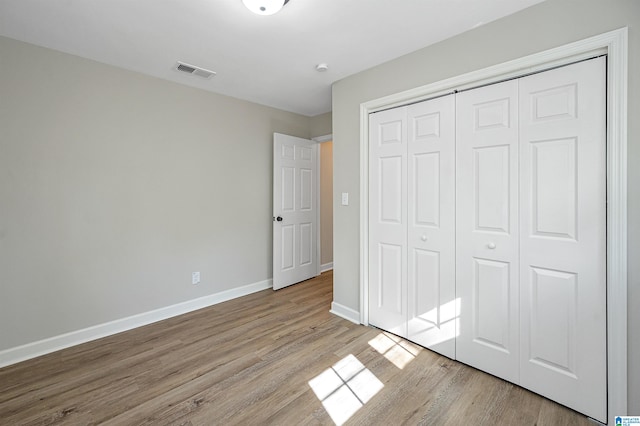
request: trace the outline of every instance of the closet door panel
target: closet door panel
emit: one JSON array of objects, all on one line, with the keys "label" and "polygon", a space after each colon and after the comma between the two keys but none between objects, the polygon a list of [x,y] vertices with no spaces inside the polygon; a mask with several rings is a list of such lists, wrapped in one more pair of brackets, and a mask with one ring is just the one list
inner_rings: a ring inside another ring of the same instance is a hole
[{"label": "closet door panel", "polygon": [[456,356],[460,361],[516,383],[519,379],[519,330],[518,307],[519,300],[518,235],[518,81],[511,81],[459,93],[456,97],[456,125],[457,223],[456,246],[457,295],[460,306]]},{"label": "closet door panel", "polygon": [[455,99],[453,95],[426,101],[408,107],[408,198],[407,202],[408,214],[408,339],[451,358],[455,358],[456,308],[455,283]]},{"label": "closet door panel", "polygon": [[473,276],[473,315],[472,319],[474,342],[505,353],[509,351],[510,341],[509,328],[504,325],[509,323],[510,315],[510,304],[508,299],[510,282],[510,264],[506,262],[475,258]]},{"label": "closet door panel", "polygon": [[370,118],[369,181],[369,323],[403,337],[407,336],[407,172],[407,154],[406,107],[371,114]]},{"label": "closet door panel", "polygon": [[521,136],[521,267],[521,385],[606,423],[606,136],[605,106],[606,62],[603,57],[522,78],[520,84]]}]

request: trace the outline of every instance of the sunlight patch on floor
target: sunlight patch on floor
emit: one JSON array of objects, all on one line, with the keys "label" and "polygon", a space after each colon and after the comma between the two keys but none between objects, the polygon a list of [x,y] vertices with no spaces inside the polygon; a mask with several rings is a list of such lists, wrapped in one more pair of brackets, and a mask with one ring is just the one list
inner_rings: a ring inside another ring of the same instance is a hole
[{"label": "sunlight patch on floor", "polygon": [[367,343],[398,368],[402,369],[414,359],[422,350],[420,347],[390,333],[381,333]]},{"label": "sunlight patch on floor", "polygon": [[350,354],[316,377],[308,382],[310,386],[336,425],[341,425],[346,421],[384,387],[381,381],[357,359],[354,355]]}]

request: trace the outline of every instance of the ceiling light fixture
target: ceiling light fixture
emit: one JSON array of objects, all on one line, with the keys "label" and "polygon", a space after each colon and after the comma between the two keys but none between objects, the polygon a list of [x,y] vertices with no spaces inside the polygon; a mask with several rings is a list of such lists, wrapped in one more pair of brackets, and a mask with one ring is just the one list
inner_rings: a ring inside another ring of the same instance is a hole
[{"label": "ceiling light fixture", "polygon": [[243,4],[252,12],[260,15],[272,15],[278,12],[290,0],[242,0]]}]

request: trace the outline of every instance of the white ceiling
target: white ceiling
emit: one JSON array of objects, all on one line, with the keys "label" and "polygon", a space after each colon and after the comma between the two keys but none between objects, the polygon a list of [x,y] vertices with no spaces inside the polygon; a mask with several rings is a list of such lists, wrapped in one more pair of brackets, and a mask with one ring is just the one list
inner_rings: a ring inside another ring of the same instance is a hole
[{"label": "white ceiling", "polygon": [[[261,16],[249,12],[239,0],[0,0],[0,35],[46,47],[198,88],[310,116],[331,111],[331,84],[343,78],[538,3],[543,0],[291,0],[277,15]],[[177,60],[215,71],[217,75],[208,80],[178,72],[173,69]],[[318,73],[314,67],[323,61],[329,65],[328,72]]]}]

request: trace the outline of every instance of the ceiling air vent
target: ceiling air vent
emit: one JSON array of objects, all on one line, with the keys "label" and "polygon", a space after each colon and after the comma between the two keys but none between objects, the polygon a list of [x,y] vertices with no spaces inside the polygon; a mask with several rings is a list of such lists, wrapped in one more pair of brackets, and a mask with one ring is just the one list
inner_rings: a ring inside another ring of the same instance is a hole
[{"label": "ceiling air vent", "polygon": [[182,72],[189,74],[198,76],[207,79],[217,74],[213,71],[211,71],[203,68],[188,64],[178,61],[175,69]]}]

